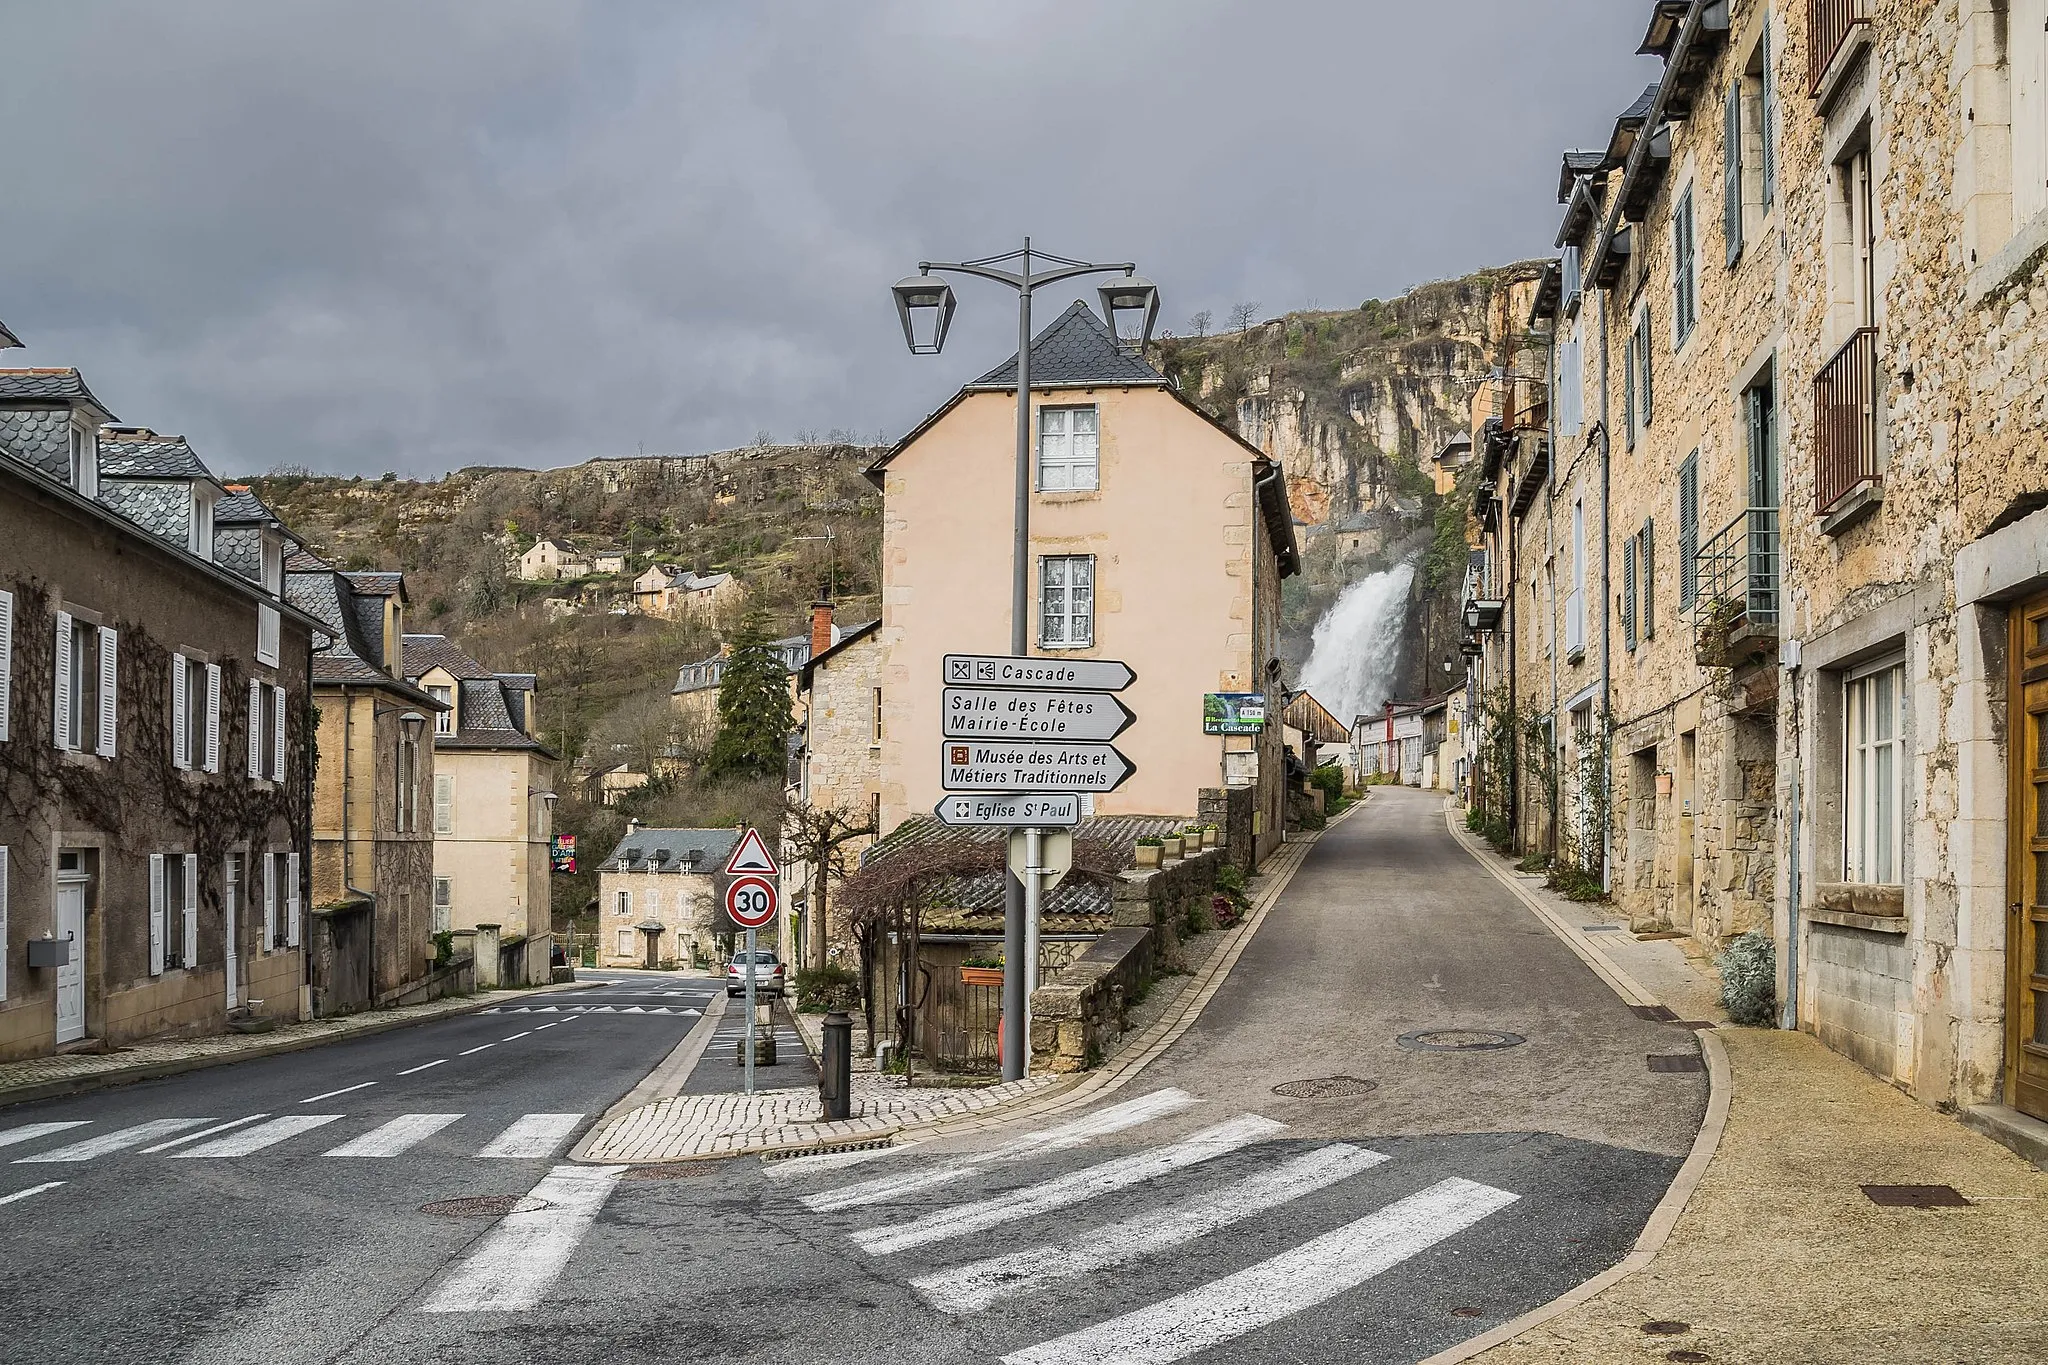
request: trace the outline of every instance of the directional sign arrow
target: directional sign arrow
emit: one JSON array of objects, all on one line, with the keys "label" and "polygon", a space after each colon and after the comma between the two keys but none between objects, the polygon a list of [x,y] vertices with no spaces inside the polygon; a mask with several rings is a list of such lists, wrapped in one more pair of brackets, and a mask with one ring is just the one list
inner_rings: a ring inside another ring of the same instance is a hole
[{"label": "directional sign arrow", "polygon": [[945,685],[1064,689],[1111,692],[1124,690],[1135,680],[1135,672],[1124,662],[1111,660],[1043,658],[949,654],[944,656],[942,677]]},{"label": "directional sign arrow", "polygon": [[1018,794],[1097,793],[1114,790],[1136,770],[1129,758],[1109,744],[1023,741],[949,740],[941,743],[942,791]]},{"label": "directional sign arrow", "polygon": [[943,737],[952,738],[1061,739],[1071,741],[1109,741],[1135,722],[1135,715],[1118,698],[1103,692],[1026,690],[995,687],[947,687],[943,694]]},{"label": "directional sign arrow", "polygon": [[1080,820],[1080,800],[1077,795],[1043,795],[947,796],[938,803],[935,813],[942,823],[952,826],[988,827],[1057,827],[1077,825]]}]

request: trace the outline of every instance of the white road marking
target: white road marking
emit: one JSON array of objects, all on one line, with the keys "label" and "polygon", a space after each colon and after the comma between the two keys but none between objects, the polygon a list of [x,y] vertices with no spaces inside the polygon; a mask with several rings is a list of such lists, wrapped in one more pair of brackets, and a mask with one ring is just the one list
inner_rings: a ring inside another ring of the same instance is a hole
[{"label": "white road marking", "polygon": [[1165,1146],[1134,1153],[979,1201],[935,1211],[905,1223],[862,1229],[852,1234],[852,1240],[870,1254],[880,1256],[942,1240],[948,1240],[1066,1207],[1223,1155],[1286,1130],[1284,1124],[1258,1115],[1243,1115]]},{"label": "white road marking", "polygon": [[162,1137],[215,1122],[211,1116],[187,1119],[160,1119],[84,1140],[35,1155],[16,1159],[16,1164],[46,1162],[80,1162],[132,1147],[140,1146]]},{"label": "white road marking", "polygon": [[28,1124],[0,1132],[0,1147],[18,1144],[58,1132],[85,1125],[90,1121],[48,1121]]},{"label": "white road marking", "polygon": [[498,1045],[494,1043],[487,1043],[471,1049],[458,1053],[458,1057],[464,1057]]},{"label": "white road marking", "polygon": [[505,1158],[526,1159],[548,1157],[585,1117],[580,1113],[532,1113],[522,1117],[509,1126],[478,1153],[479,1158]]},{"label": "white road marking", "polygon": [[321,1093],[298,1102],[302,1104],[306,1104],[371,1087],[377,1084],[374,1080],[339,1089]]},{"label": "white road marking", "polygon": [[1163,1211],[1148,1211],[1116,1223],[1092,1229],[1065,1242],[1039,1245],[1011,1254],[976,1261],[914,1279],[911,1284],[932,1307],[951,1314],[976,1313],[1002,1300],[1033,1292],[1050,1283],[1123,1264],[1184,1244],[1327,1187],[1389,1160],[1385,1155],[1348,1144],[1334,1144],[1299,1155],[1276,1166],[1220,1188],[1201,1193]]},{"label": "white road marking", "polygon": [[59,1187],[67,1182],[61,1181],[49,1181],[0,1197],[0,1205],[16,1202]]},{"label": "white road marking", "polygon": [[1518,1195],[1455,1177],[1223,1279],[1201,1285],[1148,1306],[1002,1357],[1004,1365],[1092,1365],[1113,1359],[1120,1365],[1166,1365],[1321,1304],[1451,1237],[1517,1200]]},{"label": "white road marking", "polygon": [[501,1040],[507,1042],[513,1041],[526,1036],[534,1030],[526,1030]]},{"label": "white road marking", "polygon": [[551,1021],[550,1023],[537,1026],[533,1031],[535,1032],[554,1027],[559,1021]]},{"label": "white road marking", "polygon": [[141,1154],[153,1154],[192,1142],[269,1117],[268,1113],[260,1113],[218,1124],[176,1137],[141,1149]]},{"label": "white road marking", "polygon": [[437,1060],[396,1073],[399,1077],[406,1076],[443,1064],[448,1059],[435,1059]]},{"label": "white road marking", "polygon": [[556,1166],[529,1193],[538,1206],[508,1213],[469,1256],[455,1266],[420,1306],[421,1312],[444,1313],[529,1310],[537,1306],[582,1240],[627,1167]]},{"label": "white road marking", "polygon": [[281,1117],[186,1150],[171,1153],[167,1159],[180,1159],[234,1157],[247,1155],[344,1117],[338,1114]]},{"label": "white road marking", "polygon": [[919,1145],[918,1140],[893,1145],[780,1159],[763,1163],[763,1174],[772,1179],[792,1177],[859,1164],[878,1158],[894,1155]]},{"label": "white road marking", "polygon": [[805,1197],[801,1202],[814,1211],[823,1212],[886,1201],[907,1193],[956,1180],[984,1166],[1076,1147],[1103,1136],[1174,1113],[1195,1103],[1193,1097],[1178,1089],[1166,1089],[1097,1111],[1063,1125],[1028,1134],[987,1153],[969,1156],[951,1163],[875,1179]]},{"label": "white road marking", "polygon": [[462,1118],[462,1114],[423,1113],[403,1115],[324,1153],[328,1157],[388,1157],[398,1155]]}]

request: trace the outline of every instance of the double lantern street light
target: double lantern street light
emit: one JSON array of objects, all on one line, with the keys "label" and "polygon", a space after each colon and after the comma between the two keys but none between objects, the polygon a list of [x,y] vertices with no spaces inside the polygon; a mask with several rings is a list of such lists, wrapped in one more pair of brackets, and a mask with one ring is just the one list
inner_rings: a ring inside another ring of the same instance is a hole
[{"label": "double lantern street light", "polygon": [[[1034,251],[1027,236],[1020,250],[956,263],[920,261],[919,273],[899,281],[892,290],[907,345],[913,354],[940,354],[957,305],[952,286],[933,272],[962,274],[1009,285],[1019,297],[1011,640],[1012,656],[1028,655],[1030,586],[1029,503],[1031,488],[1031,424],[1030,387],[1033,293],[1040,287],[1088,275],[1122,275],[1098,289],[1105,321],[1123,345],[1120,321],[1133,318],[1137,325],[1136,349],[1140,355],[1150,340],[1159,309],[1157,287],[1135,273],[1135,263],[1096,264]],[[1027,964],[1024,888],[1014,875],[1005,874],[1005,958],[1013,969],[1004,973],[1002,1070],[1006,1081],[1023,1078],[1028,1060],[1026,975],[1035,976],[1035,963]]]}]

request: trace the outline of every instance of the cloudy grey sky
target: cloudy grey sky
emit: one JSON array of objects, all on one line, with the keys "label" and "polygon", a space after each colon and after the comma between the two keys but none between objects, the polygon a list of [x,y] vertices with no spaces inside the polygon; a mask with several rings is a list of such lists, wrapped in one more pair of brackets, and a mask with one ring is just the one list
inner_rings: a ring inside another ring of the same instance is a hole
[{"label": "cloudy grey sky", "polygon": [[995,253],[1030,232],[1042,248],[1094,259],[1134,258],[1163,291],[1162,324],[1179,330],[1197,309],[1336,307],[1549,248],[1558,150],[1596,142],[1657,66],[1633,53],[1649,6],[1641,0],[845,0],[635,4],[537,0],[10,0],[0,18],[11,60],[0,98],[0,315],[29,345],[0,364],[77,365],[122,419],[186,434],[221,473],[253,473],[286,461],[335,472],[435,474],[471,462],[559,466],[599,455],[705,450],[834,427],[898,437],[957,384],[1009,354],[1013,296],[966,283],[954,340],[936,360],[904,352],[886,288],[919,260]]}]

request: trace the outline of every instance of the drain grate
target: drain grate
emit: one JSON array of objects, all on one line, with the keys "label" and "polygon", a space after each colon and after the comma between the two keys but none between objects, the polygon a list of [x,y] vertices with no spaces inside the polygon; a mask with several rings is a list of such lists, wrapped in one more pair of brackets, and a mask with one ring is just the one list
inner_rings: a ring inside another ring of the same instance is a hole
[{"label": "drain grate", "polygon": [[1526,1040],[1523,1036],[1505,1031],[1474,1029],[1447,1029],[1410,1032],[1397,1038],[1397,1045],[1408,1050],[1453,1052],[1499,1050],[1523,1044]]},{"label": "drain grate", "polygon": [[1357,1096],[1368,1094],[1377,1088],[1377,1082],[1348,1076],[1335,1076],[1326,1078],[1292,1081],[1273,1087],[1273,1094],[1291,1098],[1314,1099]]},{"label": "drain grate", "polygon": [[1581,926],[1581,932],[1621,932],[1621,926],[1610,924],[1591,924]]},{"label": "drain grate", "polygon": [[516,1210],[527,1211],[548,1206],[546,1201],[515,1194],[463,1197],[436,1201],[420,1206],[420,1212],[449,1217],[501,1217]]},{"label": "drain grate", "polygon": [[1648,1054],[1647,1058],[1648,1070],[1653,1073],[1697,1073],[1705,1070],[1704,1060],[1697,1055],[1670,1055]]},{"label": "drain grate", "polygon": [[1882,1185],[1866,1184],[1859,1187],[1871,1202],[1880,1206],[1923,1209],[1972,1207],[1971,1202],[1950,1185]]},{"label": "drain grate", "polygon": [[889,1149],[896,1145],[891,1139],[788,1149],[763,1154],[762,1160],[767,1163],[803,1157]]}]

